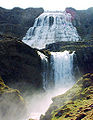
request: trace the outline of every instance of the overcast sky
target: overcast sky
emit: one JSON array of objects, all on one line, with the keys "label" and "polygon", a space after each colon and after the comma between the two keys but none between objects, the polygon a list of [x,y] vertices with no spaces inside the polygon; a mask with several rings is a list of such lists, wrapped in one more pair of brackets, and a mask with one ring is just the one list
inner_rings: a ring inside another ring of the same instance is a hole
[{"label": "overcast sky", "polygon": [[76,9],[80,9],[78,10],[82,9],[86,9],[93,6],[93,0],[0,0],[0,7],[2,7],[10,9],[14,7],[28,8],[29,7],[42,7],[46,10],[53,10],[51,11],[58,10],[63,10],[67,7],[72,7]]}]

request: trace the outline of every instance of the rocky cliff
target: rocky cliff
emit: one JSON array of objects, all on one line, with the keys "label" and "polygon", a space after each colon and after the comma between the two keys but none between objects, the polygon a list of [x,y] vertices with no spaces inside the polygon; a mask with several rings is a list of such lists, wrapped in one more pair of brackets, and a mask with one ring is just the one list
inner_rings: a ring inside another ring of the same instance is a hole
[{"label": "rocky cliff", "polygon": [[37,50],[35,49],[33,49],[22,42],[21,42],[16,39],[16,40],[12,38],[12,39],[7,38],[9,39],[7,40],[1,40],[0,43],[0,74],[2,77],[5,83],[11,87],[16,88],[21,90],[25,90],[29,89],[29,90],[42,88],[42,84],[41,67],[41,61],[40,57],[37,53]]},{"label": "rocky cliff", "polygon": [[29,28],[29,27],[33,26],[33,24],[36,18],[44,11],[43,8],[32,8],[22,9],[17,7],[10,10],[9,9],[5,9],[0,7],[0,33],[3,34],[9,34],[13,36],[20,37],[21,37],[21,38],[25,36],[26,32]]}]

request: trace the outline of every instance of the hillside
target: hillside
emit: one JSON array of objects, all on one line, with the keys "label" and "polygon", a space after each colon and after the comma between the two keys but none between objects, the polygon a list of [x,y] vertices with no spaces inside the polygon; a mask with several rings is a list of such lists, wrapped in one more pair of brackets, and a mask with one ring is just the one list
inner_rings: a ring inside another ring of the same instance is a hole
[{"label": "hillside", "polygon": [[44,12],[43,8],[31,8],[23,9],[16,7],[12,9],[5,9],[0,7],[0,34],[7,34],[17,37],[22,37],[20,38],[25,37],[23,36],[27,33],[26,32],[29,28],[29,27],[33,26],[35,20],[40,14]]},{"label": "hillside", "polygon": [[66,11],[72,15],[72,22],[75,27],[76,27],[79,34],[83,40],[92,40],[93,38],[93,7],[90,8],[86,9],[88,10],[77,10],[73,8],[66,8]]},{"label": "hillside", "polygon": [[42,115],[40,120],[82,120],[80,119],[85,120],[92,120],[93,116],[93,74],[88,73],[88,74],[83,75],[83,77],[78,80],[74,86],[72,88],[62,95],[60,95],[56,97],[52,98],[53,103],[50,106],[48,110],[45,115],[45,116]]}]

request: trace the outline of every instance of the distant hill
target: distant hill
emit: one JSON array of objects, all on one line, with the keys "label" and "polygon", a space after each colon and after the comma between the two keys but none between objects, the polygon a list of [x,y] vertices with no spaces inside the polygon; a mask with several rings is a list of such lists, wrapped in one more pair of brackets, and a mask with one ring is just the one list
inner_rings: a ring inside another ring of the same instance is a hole
[{"label": "distant hill", "polygon": [[33,24],[36,18],[37,17],[42,13],[44,12],[43,8],[31,8],[23,9],[16,7],[10,10],[9,9],[5,9],[0,7],[0,33],[3,34],[7,34],[12,35],[17,37],[21,37],[22,38],[25,34],[29,27],[33,26]]},{"label": "distant hill", "polygon": [[87,40],[92,40],[93,38],[93,7],[90,7],[92,8],[88,8],[87,10],[76,10],[73,8],[66,8],[66,11],[72,14],[72,20],[73,24],[77,29],[78,32],[82,39]]}]

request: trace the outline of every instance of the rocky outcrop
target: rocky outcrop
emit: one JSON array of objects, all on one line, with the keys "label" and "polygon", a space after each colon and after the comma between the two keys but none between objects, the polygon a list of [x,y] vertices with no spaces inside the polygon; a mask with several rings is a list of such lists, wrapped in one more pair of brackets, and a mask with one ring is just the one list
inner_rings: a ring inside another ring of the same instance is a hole
[{"label": "rocky outcrop", "polygon": [[50,106],[48,110],[45,115],[45,116],[42,115],[40,120],[81,120],[82,118],[90,120],[93,118],[93,74],[88,73],[88,74],[83,75],[83,76],[80,80],[79,79],[76,83],[72,88],[62,95],[57,96],[52,99],[53,103]]},{"label": "rocky outcrop", "polygon": [[18,90],[10,88],[4,84],[4,83],[1,77],[0,78],[0,119],[4,120],[8,119],[6,120],[21,120],[25,119],[26,115],[26,109],[24,100],[20,94],[20,92]]},{"label": "rocky outcrop", "polygon": [[93,66],[93,40],[89,41],[85,41],[73,42],[60,42],[51,44],[46,46],[46,49],[50,51],[58,51],[56,52],[60,51],[64,51],[67,50],[71,52],[74,51],[75,51],[74,62],[74,70],[75,76],[79,77],[78,76],[80,73],[83,74],[90,72],[93,72],[93,68],[92,70]]},{"label": "rocky outcrop", "polygon": [[6,9],[0,7],[0,33],[3,34],[7,34],[17,37],[21,37],[21,38],[25,36],[26,32],[29,28],[29,27],[33,26],[35,20],[40,14],[44,12],[43,8],[32,8],[22,9],[17,7],[10,10]]},{"label": "rocky outcrop", "polygon": [[42,89],[42,84],[41,65],[41,61],[40,57],[37,53],[37,50],[35,49],[33,49],[22,42],[14,39],[9,39],[8,37],[8,40],[3,41],[2,39],[0,42],[0,74],[2,77],[5,83],[11,87],[16,88],[23,92],[23,91],[28,89],[28,90],[32,91],[32,89]]},{"label": "rocky outcrop", "polygon": [[87,40],[92,40],[93,38],[93,7],[90,8],[86,10],[76,10],[73,8],[66,8],[66,11],[72,15],[72,22],[75,27],[76,27],[78,32],[82,39]]}]

